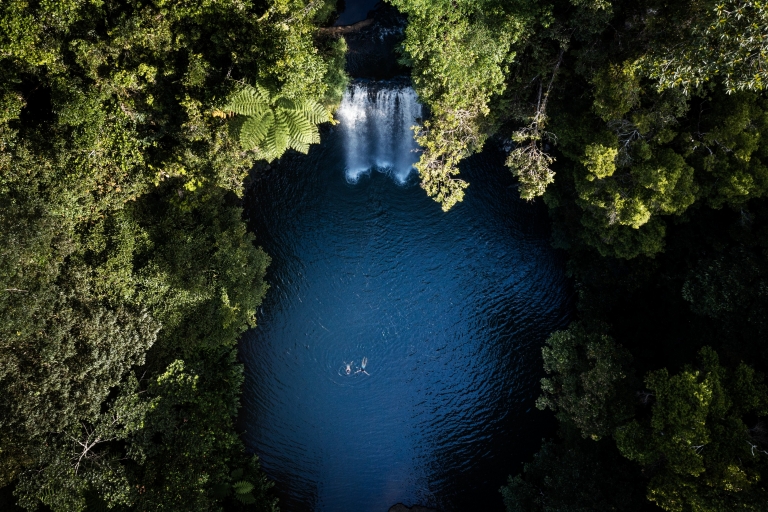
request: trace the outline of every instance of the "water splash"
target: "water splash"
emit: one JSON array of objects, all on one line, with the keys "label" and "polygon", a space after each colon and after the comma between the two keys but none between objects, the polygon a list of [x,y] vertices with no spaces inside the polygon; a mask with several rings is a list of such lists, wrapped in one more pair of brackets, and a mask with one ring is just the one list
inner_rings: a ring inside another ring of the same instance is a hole
[{"label": "water splash", "polygon": [[372,169],[387,173],[402,185],[406,182],[419,156],[411,128],[422,114],[422,108],[413,89],[409,86],[393,84],[382,85],[359,82],[351,85],[345,93],[337,114],[339,119],[346,155],[346,163],[345,167],[347,182],[356,183],[362,174],[369,173]]}]

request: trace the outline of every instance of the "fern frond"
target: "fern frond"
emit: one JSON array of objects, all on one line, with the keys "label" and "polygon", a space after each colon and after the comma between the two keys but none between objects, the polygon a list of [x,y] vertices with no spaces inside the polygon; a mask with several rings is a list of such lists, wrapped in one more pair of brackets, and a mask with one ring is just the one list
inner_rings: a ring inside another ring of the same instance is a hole
[{"label": "fern frond", "polygon": [[320,136],[319,131],[316,125],[312,125],[311,132],[306,140],[307,143],[312,144],[316,144],[320,143]]},{"label": "fern frond", "polygon": [[314,126],[300,111],[292,110],[280,110],[285,117],[291,138],[298,141],[309,143],[311,140]]},{"label": "fern frond", "polygon": [[291,148],[295,149],[295,150],[304,154],[307,154],[309,150],[309,144],[304,142],[299,141],[295,139],[292,139],[290,145]]},{"label": "fern frond", "polygon": [[261,144],[268,134],[271,127],[274,123],[275,117],[271,109],[259,115],[248,116],[245,120],[240,130],[240,142],[245,150],[253,149]]},{"label": "fern frond", "polygon": [[327,109],[312,99],[306,99],[300,102],[297,102],[295,111],[296,110],[300,111],[312,124],[319,124],[330,120],[330,115]]},{"label": "fern frond", "polygon": [[270,109],[270,95],[268,90],[258,84],[254,87],[250,86],[246,86],[234,94],[223,108],[225,111],[229,111],[244,115],[259,115]]},{"label": "fern frond", "polygon": [[282,96],[278,96],[278,97],[274,99],[274,107],[279,108],[286,110],[298,110],[301,106],[301,100],[294,101],[289,99]]},{"label": "fern frond", "polygon": [[256,499],[253,495],[249,493],[245,494],[241,494],[237,493],[239,494],[235,494],[236,499],[242,503],[247,505],[256,503]]},{"label": "fern frond", "polygon": [[290,140],[289,128],[287,123],[285,114],[283,111],[277,110],[274,117],[274,122],[270,128],[264,141],[264,146],[272,150],[276,153],[278,158],[287,150]]},{"label": "fern frond", "polygon": [[258,155],[258,159],[262,159],[268,162],[272,162],[274,160],[278,159],[282,155],[277,152],[274,148],[270,147],[265,144],[256,149]]},{"label": "fern frond", "polygon": [[296,137],[291,137],[291,144],[297,144],[301,145],[308,144],[315,144],[320,142],[320,137],[318,127],[310,124],[308,131],[302,133]]},{"label": "fern frond", "polygon": [[232,485],[234,491],[238,494],[245,494],[249,493],[253,490],[254,486],[252,483],[245,481],[238,481]]}]

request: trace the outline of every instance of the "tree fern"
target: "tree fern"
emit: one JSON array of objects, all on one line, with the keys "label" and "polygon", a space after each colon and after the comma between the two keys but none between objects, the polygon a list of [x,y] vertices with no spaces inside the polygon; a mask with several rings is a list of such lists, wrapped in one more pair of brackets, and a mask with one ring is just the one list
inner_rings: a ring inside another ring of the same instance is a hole
[{"label": "tree fern", "polygon": [[233,489],[235,492],[235,498],[242,503],[247,504],[252,504],[256,502],[255,498],[251,492],[254,488],[254,485],[252,483],[245,481],[238,481],[232,485]]},{"label": "tree fern", "polygon": [[271,161],[280,157],[289,147],[306,154],[309,149],[309,145],[320,142],[317,124],[331,120],[327,109],[312,99],[289,99],[273,93],[259,84],[255,86],[246,86],[232,95],[223,110],[246,117],[235,121],[239,129],[238,139],[243,148],[247,150],[257,150],[264,159]]}]

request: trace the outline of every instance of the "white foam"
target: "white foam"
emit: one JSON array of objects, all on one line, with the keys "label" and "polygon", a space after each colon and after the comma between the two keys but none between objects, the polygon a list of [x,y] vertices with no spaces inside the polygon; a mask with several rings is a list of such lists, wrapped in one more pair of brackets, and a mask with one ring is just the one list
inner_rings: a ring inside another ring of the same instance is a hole
[{"label": "white foam", "polygon": [[377,85],[374,90],[364,83],[355,83],[348,88],[337,113],[346,151],[346,177],[348,182],[356,184],[360,177],[374,169],[389,175],[399,183],[404,184],[413,170],[413,166],[419,157],[418,148],[413,138],[413,132],[411,128],[422,113],[422,109],[412,88],[399,86],[384,87]]}]

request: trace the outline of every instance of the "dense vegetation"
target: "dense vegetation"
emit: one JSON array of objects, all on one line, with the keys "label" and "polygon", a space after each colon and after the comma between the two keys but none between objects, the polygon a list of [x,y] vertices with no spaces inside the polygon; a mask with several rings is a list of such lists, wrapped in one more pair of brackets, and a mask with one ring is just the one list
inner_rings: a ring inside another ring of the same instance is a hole
[{"label": "dense vegetation", "polygon": [[[255,314],[267,288],[263,278],[269,259],[247,231],[238,206],[245,178],[257,159],[277,157],[290,146],[304,151],[317,138],[314,123],[327,121],[344,88],[343,43],[316,39],[316,27],[333,11],[334,3],[293,0],[218,1],[92,0],[40,1],[11,0],[0,3],[0,315],[0,482],[4,510],[15,502],[30,511],[42,505],[53,511],[104,510],[159,510],[276,509],[256,460],[247,456],[234,427],[242,378],[235,347],[239,333],[255,323]],[[235,115],[238,96],[255,88],[272,96],[275,122],[257,126],[260,136],[254,145],[247,120]]]},{"label": "dense vegetation", "polygon": [[[6,0],[0,8],[0,412],[0,506],[58,510],[276,510],[257,460],[247,456],[234,428],[242,377],[235,346],[239,333],[254,325],[269,259],[246,230],[238,203],[249,171],[257,160],[278,158],[290,148],[305,152],[344,91],[343,40],[321,40],[316,29],[332,12],[335,2],[292,0],[78,0],[42,1]],[[668,510],[673,511],[763,510],[768,500],[768,387],[763,377],[768,364],[768,168],[768,6],[759,1],[492,0],[390,0],[409,17],[401,59],[412,68],[414,86],[431,113],[416,133],[424,151],[418,166],[424,189],[447,209],[461,200],[468,184],[460,178],[459,163],[494,137],[508,150],[508,167],[518,177],[521,198],[547,202],[553,222],[553,244],[566,251],[579,302],[573,324],[549,337],[542,354],[546,376],[537,406],[555,412],[561,431],[501,490],[508,511]]]},{"label": "dense vegetation", "polygon": [[542,196],[553,219],[553,243],[570,254],[568,267],[578,293],[577,313],[571,326],[550,336],[543,350],[545,377],[537,407],[554,411],[560,424],[559,439],[546,441],[534,459],[501,490],[508,511],[676,510],[680,511],[765,510],[768,497],[768,389],[762,373],[768,370],[768,293],[768,95],[768,5],[759,1],[553,0],[506,2],[495,0],[392,0],[409,18],[402,58],[413,66],[415,88],[433,113],[416,134],[425,149],[418,167],[425,190],[448,209],[461,199],[467,184],[459,178],[458,163],[495,135],[509,153],[507,164],[519,180],[520,196],[529,200]]}]

